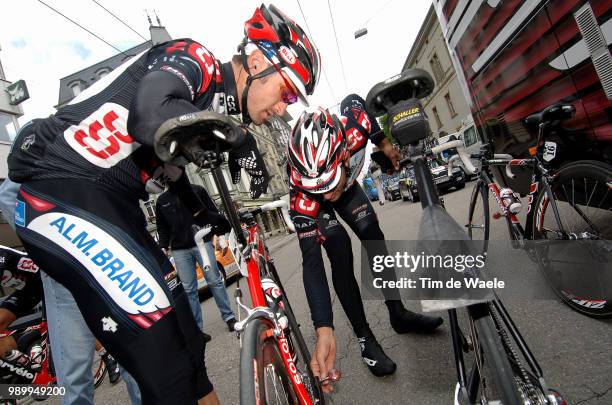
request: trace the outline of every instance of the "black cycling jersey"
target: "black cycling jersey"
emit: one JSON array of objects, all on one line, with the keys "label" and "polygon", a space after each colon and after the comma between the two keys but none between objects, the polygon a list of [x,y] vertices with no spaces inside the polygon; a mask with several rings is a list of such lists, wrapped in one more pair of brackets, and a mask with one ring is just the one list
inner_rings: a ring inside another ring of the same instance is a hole
[{"label": "black cycling jersey", "polygon": [[207,109],[226,114],[238,114],[235,81],[231,64],[222,65],[202,46],[188,38],[158,45],[129,60],[81,94],[51,117],[36,121],[19,133],[9,158],[10,178],[22,184],[17,198],[15,221],[17,232],[30,256],[53,278],[70,290],[91,331],[104,346],[138,381],[144,403],[166,404],[194,404],[213,389],[204,364],[204,336],[197,326],[181,284],[177,279],[170,263],[147,230],[145,217],[136,200],[147,198],[147,191],[158,191],[167,179],[179,180],[170,184],[193,213],[201,210],[201,203],[188,184],[185,173],[161,162],[152,148],[154,133],[165,120],[184,114]]},{"label": "black cycling jersey", "polygon": [[341,122],[344,124],[351,156],[346,188],[340,199],[333,203],[325,202],[321,194],[309,194],[298,187],[296,182],[290,180],[290,216],[296,228],[303,260],[303,278],[314,327],[333,326],[333,316],[330,296],[321,253],[321,245],[325,246],[332,268],[332,277],[334,288],[347,315],[357,335],[364,336],[367,325],[358,285],[353,272],[353,258],[350,237],[335,216],[336,211],[361,240],[381,240],[385,237],[380,229],[376,215],[368,199],[356,180],[364,164],[366,147],[370,135],[379,131],[379,127],[375,119],[367,114],[364,101],[357,95],[349,95],[341,102]]},{"label": "black cycling jersey", "polygon": [[152,149],[154,133],[165,120],[188,113],[206,110],[230,114],[239,114],[233,72],[230,64],[221,65],[205,47],[190,39],[181,39],[160,44],[132,58],[80,94],[67,105],[60,108],[54,115],[42,120],[35,120],[32,133],[25,133],[17,139],[8,160],[10,178],[18,183],[40,179],[78,179],[93,180],[108,186],[115,192],[143,199],[147,197],[145,184],[163,176],[163,166]]},{"label": "black cycling jersey", "polygon": [[0,267],[1,283],[3,287],[16,289],[0,303],[0,308],[6,309],[12,312],[18,318],[27,314],[42,300],[42,285],[38,266],[25,253],[0,245]]}]

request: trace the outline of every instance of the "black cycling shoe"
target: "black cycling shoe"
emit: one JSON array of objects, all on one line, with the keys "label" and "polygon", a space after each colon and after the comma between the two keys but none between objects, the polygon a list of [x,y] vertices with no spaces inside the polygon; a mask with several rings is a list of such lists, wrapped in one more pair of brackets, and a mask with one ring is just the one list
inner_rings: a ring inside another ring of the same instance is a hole
[{"label": "black cycling shoe", "polygon": [[237,322],[238,321],[234,318],[231,318],[226,322],[228,327],[228,329],[230,332],[234,332],[235,330],[235,328],[234,327]]},{"label": "black cycling shoe", "polygon": [[413,332],[424,333],[431,333],[443,323],[443,319],[440,317],[432,317],[420,314],[407,310],[400,301],[391,301],[386,303],[389,309],[390,321],[392,327],[396,333],[401,334]]},{"label": "black cycling shoe", "polygon": [[211,335],[208,334],[203,332],[204,340],[205,344],[211,341],[212,339]]},{"label": "black cycling shoe", "polygon": [[379,377],[393,374],[396,370],[397,366],[384,352],[382,348],[373,335],[369,334],[364,337],[358,338],[358,340],[361,350],[361,355],[371,373]]},{"label": "black cycling shoe", "polygon": [[108,352],[101,356],[103,361],[104,361],[106,368],[108,372],[109,379],[111,384],[115,384],[119,381],[120,377],[119,365],[115,359]]}]

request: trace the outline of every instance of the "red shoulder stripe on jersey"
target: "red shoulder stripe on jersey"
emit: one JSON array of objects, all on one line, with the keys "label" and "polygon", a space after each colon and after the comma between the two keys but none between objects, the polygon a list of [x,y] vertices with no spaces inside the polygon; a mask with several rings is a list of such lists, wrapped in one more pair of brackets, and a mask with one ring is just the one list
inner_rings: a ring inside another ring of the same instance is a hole
[{"label": "red shoulder stripe on jersey", "polygon": [[43,200],[23,191],[23,189],[20,189],[20,194],[26,201],[30,205],[37,211],[42,212],[50,210],[56,207],[55,205],[49,202]]}]

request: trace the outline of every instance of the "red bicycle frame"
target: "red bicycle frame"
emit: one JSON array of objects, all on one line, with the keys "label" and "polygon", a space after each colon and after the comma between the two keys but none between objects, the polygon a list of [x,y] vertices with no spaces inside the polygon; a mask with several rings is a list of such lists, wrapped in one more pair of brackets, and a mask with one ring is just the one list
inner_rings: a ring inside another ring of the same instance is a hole
[{"label": "red bicycle frame", "polygon": [[[269,307],[265,298],[260,276],[267,270],[261,266],[266,266],[270,258],[265,248],[264,240],[260,236],[259,226],[255,223],[247,227],[248,233],[248,245],[251,246],[250,256],[246,258],[248,288],[251,296],[252,303],[254,308],[261,307]],[[293,360],[289,344],[281,327],[280,329],[280,336],[277,335],[276,341],[286,369],[290,375],[294,390],[301,404],[306,405],[312,405],[313,403]],[[275,336],[272,326],[267,332],[269,337]]]}]

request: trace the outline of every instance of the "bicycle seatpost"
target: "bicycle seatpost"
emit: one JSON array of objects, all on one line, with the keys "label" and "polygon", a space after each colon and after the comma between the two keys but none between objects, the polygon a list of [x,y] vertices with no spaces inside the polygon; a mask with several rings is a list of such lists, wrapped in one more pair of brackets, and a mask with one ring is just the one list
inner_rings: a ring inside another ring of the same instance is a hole
[{"label": "bicycle seatpost", "polygon": [[237,240],[243,247],[247,245],[247,242],[242,231],[241,224],[230,194],[224,179],[221,168],[218,166],[213,168],[211,172],[216,186],[219,191],[221,199],[228,217],[230,224],[234,230]]}]

